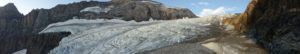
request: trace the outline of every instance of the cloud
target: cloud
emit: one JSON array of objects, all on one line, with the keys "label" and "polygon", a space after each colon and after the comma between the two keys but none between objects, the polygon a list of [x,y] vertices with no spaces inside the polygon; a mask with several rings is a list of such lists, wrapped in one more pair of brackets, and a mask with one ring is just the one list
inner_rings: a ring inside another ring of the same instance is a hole
[{"label": "cloud", "polygon": [[96,1],[105,2],[112,1],[110,0],[81,0],[84,1]]},{"label": "cloud", "polygon": [[203,5],[209,5],[209,3],[207,2],[199,2],[196,4]]},{"label": "cloud", "polygon": [[207,2],[196,2],[198,3],[193,3],[190,5],[195,6],[206,6],[210,4]]},{"label": "cloud", "polygon": [[230,8],[220,7],[216,9],[204,9],[200,12],[201,13],[197,15],[201,17],[206,16],[219,15],[225,14],[230,11],[233,11],[237,8]]},{"label": "cloud", "polygon": [[97,0],[100,1],[106,1],[104,2],[108,1],[112,1],[110,0]]}]

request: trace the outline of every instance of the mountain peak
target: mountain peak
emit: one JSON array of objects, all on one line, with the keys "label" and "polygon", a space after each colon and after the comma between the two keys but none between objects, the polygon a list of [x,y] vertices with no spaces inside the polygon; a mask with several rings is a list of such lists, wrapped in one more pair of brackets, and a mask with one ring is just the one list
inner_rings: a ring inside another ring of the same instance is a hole
[{"label": "mountain peak", "polygon": [[6,6],[0,7],[0,18],[19,18],[23,16],[18,10],[14,4],[15,3],[7,3],[9,4],[4,5]]},{"label": "mountain peak", "polygon": [[8,7],[17,9],[15,5],[13,4],[15,3],[9,3],[4,6],[4,7],[8,8]]}]

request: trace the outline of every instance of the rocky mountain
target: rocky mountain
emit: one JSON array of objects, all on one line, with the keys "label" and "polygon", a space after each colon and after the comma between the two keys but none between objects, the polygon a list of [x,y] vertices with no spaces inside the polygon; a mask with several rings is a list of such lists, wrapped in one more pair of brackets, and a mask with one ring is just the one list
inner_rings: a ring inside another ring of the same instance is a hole
[{"label": "rocky mountain", "polygon": [[9,54],[15,51],[23,49],[27,49],[27,53],[30,54],[45,54],[58,45],[58,42],[64,37],[70,34],[71,33],[56,33],[38,34],[38,31],[39,32],[47,26],[52,23],[60,22],[75,18],[84,19],[120,19],[129,21],[130,20],[134,20],[138,22],[143,21],[147,21],[150,19],[161,20],[165,20],[178,19],[186,17],[196,17],[196,15],[194,14],[189,10],[185,8],[169,8],[158,2],[150,0],[113,0],[108,2],[88,1],[77,2],[68,4],[60,4],[50,9],[35,9],[31,11],[31,12],[24,16],[18,12],[17,8],[12,4],[14,3],[10,3],[3,7],[0,7],[0,41],[4,41],[0,43],[0,54]]},{"label": "rocky mountain", "polygon": [[22,48],[22,46],[19,46],[20,42],[18,42],[18,39],[22,39],[18,37],[15,37],[20,35],[18,34],[21,34],[22,29],[20,28],[23,28],[19,25],[21,25],[21,21],[23,17],[24,16],[20,13],[19,13],[17,9],[13,3],[10,3],[2,7],[0,7],[0,39],[1,43],[0,45],[1,51],[0,49],[0,54],[6,54],[6,52],[12,52],[9,50],[14,50]]},{"label": "rocky mountain", "polygon": [[0,16],[1,19],[13,20],[14,19],[22,18],[23,15],[20,13],[18,11],[16,7],[13,3],[9,3],[5,5],[6,6],[0,7],[1,14],[0,12],[1,15]]},{"label": "rocky mountain", "polygon": [[252,0],[250,4],[248,5],[247,9],[243,14],[236,18],[232,20],[231,21],[231,22],[236,28],[238,31],[249,33],[252,38],[257,40],[257,43],[261,44],[271,52],[271,54],[295,54],[300,53],[300,47],[299,49],[300,41],[300,32],[300,9],[299,0]]},{"label": "rocky mountain", "polygon": [[1,11],[0,16],[0,32],[3,34],[0,34],[1,35],[5,34],[6,32],[9,33],[13,33],[15,29],[16,30],[19,28],[17,28],[21,19],[23,18],[23,15],[22,14],[18,12],[17,8],[15,7],[13,3],[10,3],[4,6],[5,7],[0,7],[0,13]]}]

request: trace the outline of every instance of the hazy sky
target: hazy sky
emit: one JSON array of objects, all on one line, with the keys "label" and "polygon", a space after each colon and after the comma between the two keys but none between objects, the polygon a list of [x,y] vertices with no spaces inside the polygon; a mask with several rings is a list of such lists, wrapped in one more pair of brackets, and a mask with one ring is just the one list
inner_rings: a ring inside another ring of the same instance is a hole
[{"label": "hazy sky", "polygon": [[[251,1],[249,0],[156,0],[154,1],[158,1],[164,4],[168,7],[179,7],[188,8],[194,12],[196,14],[200,16],[205,15],[223,14],[226,13],[238,13],[243,12],[246,8],[247,4]],[[53,7],[57,5],[58,4],[66,4],[74,2],[78,2],[82,0],[0,0],[0,6],[4,6],[6,4],[10,2],[12,2],[16,5],[18,9],[21,13],[26,14],[29,12],[33,9],[42,8],[48,9]]]}]

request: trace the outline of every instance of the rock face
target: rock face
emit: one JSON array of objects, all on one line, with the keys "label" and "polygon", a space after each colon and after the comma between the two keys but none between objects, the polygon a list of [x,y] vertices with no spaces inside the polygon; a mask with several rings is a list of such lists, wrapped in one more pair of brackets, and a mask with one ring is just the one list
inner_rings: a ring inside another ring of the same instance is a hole
[{"label": "rock face", "polygon": [[[21,26],[20,21],[23,17],[23,15],[19,13],[17,9],[14,5],[13,3],[10,3],[4,6],[5,7],[0,7],[0,42],[1,40],[0,48],[0,54],[8,54],[5,52],[10,52],[10,50],[14,50],[22,48],[22,46],[18,46],[19,44],[19,42],[15,40],[20,38],[14,36],[17,36],[22,33],[20,32],[23,31],[18,29],[22,28],[20,26],[20,24]],[[14,38],[16,39],[11,39]]]},{"label": "rock face", "polygon": [[23,15],[20,13],[19,13],[17,9],[13,3],[9,3],[3,7],[0,7],[0,13],[1,11],[0,16],[1,19],[5,19],[5,18],[9,20],[17,19],[22,17]]},{"label": "rock face", "polygon": [[[122,19],[127,20],[145,21],[150,19],[148,18],[152,18],[156,20],[164,20],[177,19],[185,17],[196,17],[190,10],[183,8],[168,8],[162,5],[161,3],[153,1],[130,1],[126,3],[123,3],[123,4],[116,7],[112,9],[109,13],[110,14],[117,17],[125,17]],[[127,10],[125,11],[122,10]],[[129,13],[131,14],[128,14]]]},{"label": "rock face", "polygon": [[[57,33],[41,34],[37,34],[48,25],[52,23],[60,22],[75,18],[88,19],[121,19],[125,20],[146,21],[150,19],[150,18],[158,20],[166,20],[177,19],[185,17],[197,17],[190,10],[182,8],[170,8],[164,7],[161,3],[150,0],[111,0],[113,1],[106,2],[88,1],[90,2],[85,1],[67,4],[61,4],[54,7],[50,9],[35,9],[31,11],[31,12],[24,16],[18,12],[17,8],[12,4],[14,3],[10,3],[3,7],[0,7],[0,41],[4,41],[0,43],[0,54],[9,54],[15,51],[20,50],[26,48],[28,54],[46,54],[50,50],[55,47],[58,43],[64,36],[68,35],[68,33]],[[83,10],[90,7],[98,7],[101,9],[99,12],[81,11]]]},{"label": "rock face", "polygon": [[253,34],[255,34],[251,36],[258,41],[258,43],[262,45],[266,48],[272,53],[270,54],[295,54],[300,53],[300,46],[299,48],[300,42],[300,32],[299,34],[300,30],[300,4],[299,6],[300,1],[298,0],[252,0],[247,9],[241,16],[236,19],[232,20],[236,22],[233,22],[238,31],[239,30],[242,32]]},{"label": "rock face", "polygon": [[3,35],[6,33],[4,32],[9,33],[13,33],[14,31],[12,30],[17,30],[17,28],[21,18],[23,18],[23,15],[19,13],[17,9],[14,5],[13,3],[10,3],[4,6],[5,7],[0,7],[0,32],[4,34],[1,35]]}]

